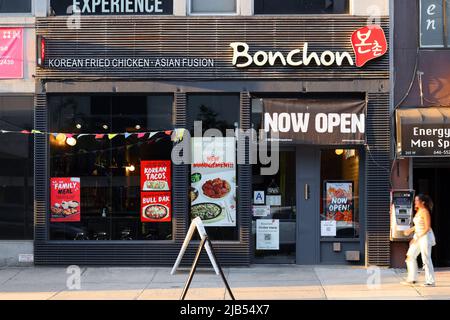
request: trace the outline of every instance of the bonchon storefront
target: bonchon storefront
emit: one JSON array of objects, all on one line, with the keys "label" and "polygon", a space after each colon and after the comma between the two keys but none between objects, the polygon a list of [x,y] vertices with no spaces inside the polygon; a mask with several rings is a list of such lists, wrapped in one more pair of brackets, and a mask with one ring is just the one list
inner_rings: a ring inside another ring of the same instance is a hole
[{"label": "bonchon storefront", "polygon": [[[337,264],[389,264],[389,171],[390,155],[388,18],[381,19],[381,25],[367,26],[367,18],[350,16],[220,17],[124,16],[82,16],[80,28],[67,29],[65,16],[37,19],[39,58],[35,112],[35,264],[173,265],[193,216],[202,218],[222,264],[245,266],[258,263]],[[194,245],[188,249],[185,263],[190,263],[196,249]]]}]

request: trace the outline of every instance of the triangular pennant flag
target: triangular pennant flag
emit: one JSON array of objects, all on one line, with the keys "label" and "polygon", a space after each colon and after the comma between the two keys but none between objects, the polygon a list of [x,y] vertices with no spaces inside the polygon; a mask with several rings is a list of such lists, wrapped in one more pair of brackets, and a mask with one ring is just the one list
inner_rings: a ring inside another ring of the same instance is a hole
[{"label": "triangular pennant flag", "polygon": [[68,138],[72,138],[73,136],[73,134],[66,134],[67,139]]},{"label": "triangular pennant flag", "polygon": [[133,134],[126,132],[125,134],[124,132],[125,139],[126,139]]},{"label": "triangular pennant flag", "polygon": [[30,134],[30,132],[26,130],[22,130],[21,132],[20,130],[20,133],[25,134]]},{"label": "triangular pennant flag", "polygon": [[111,140],[119,134],[108,134],[108,138]]},{"label": "triangular pennant flag", "polygon": [[51,135],[53,135],[56,139],[56,136],[59,134],[57,133],[51,133]]},{"label": "triangular pennant flag", "polygon": [[172,131],[170,130],[166,131],[165,132],[166,135],[171,135],[172,133]]},{"label": "triangular pennant flag", "polygon": [[95,139],[102,139],[104,136],[104,134],[95,134]]},{"label": "triangular pennant flag", "polygon": [[182,140],[184,135],[185,129],[175,129],[173,133],[171,139],[173,140],[171,141],[177,142]]},{"label": "triangular pennant flag", "polygon": [[149,136],[149,140],[150,139],[159,132],[150,132]]},{"label": "triangular pennant flag", "polygon": [[41,134],[42,132],[38,130],[34,130],[34,129],[30,132],[33,134]]},{"label": "triangular pennant flag", "polygon": [[138,133],[137,137],[140,139],[140,138],[144,137],[146,133]]}]

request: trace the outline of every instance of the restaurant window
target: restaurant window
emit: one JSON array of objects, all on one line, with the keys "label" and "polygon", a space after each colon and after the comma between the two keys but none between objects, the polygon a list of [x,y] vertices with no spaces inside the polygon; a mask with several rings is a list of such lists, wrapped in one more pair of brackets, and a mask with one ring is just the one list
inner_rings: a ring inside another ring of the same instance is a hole
[{"label": "restaurant window", "polygon": [[33,97],[29,96],[0,96],[0,129],[5,131],[0,132],[0,240],[29,240],[33,239],[33,136],[28,134],[19,133],[24,130],[30,131],[33,127]]},{"label": "restaurant window", "polygon": [[189,0],[189,13],[192,14],[237,14],[238,12],[237,7],[238,9],[238,2],[241,0],[209,0],[207,1],[203,0]]},{"label": "restaurant window", "polygon": [[[237,205],[238,193],[238,188],[236,154],[236,143],[234,135],[225,137],[227,128],[232,130],[239,126],[240,94],[222,94],[218,95],[200,94],[193,94],[188,96],[187,105],[187,111],[188,127],[192,133],[191,146],[193,150],[192,162],[190,172],[191,182],[189,195],[191,203],[189,218],[194,218],[198,216],[203,220],[209,236],[213,240],[239,240],[239,218]],[[194,136],[194,121],[201,121],[203,134],[207,129],[218,129],[221,136],[210,139]]]},{"label": "restaurant window", "polygon": [[31,1],[32,0],[0,0],[0,13],[31,13],[32,8]]},{"label": "restaurant window", "polygon": [[450,35],[449,31],[450,15],[450,0],[420,0],[420,47],[425,48],[448,48],[450,45]]},{"label": "restaurant window", "polygon": [[285,0],[281,1],[277,0],[254,0],[254,10],[255,14],[345,14],[349,13],[349,0]]},{"label": "restaurant window", "polygon": [[[171,240],[172,236],[171,173],[171,157],[172,141],[171,136],[173,100],[172,95],[50,95],[48,104],[49,108],[50,150],[50,194],[58,186],[70,186],[74,188],[66,191],[71,197],[79,191],[79,202],[75,200],[56,201],[50,196],[50,240]],[[142,168],[156,169],[158,174],[164,169],[165,175],[147,185],[147,180],[143,178]],[[78,220],[71,217],[79,215]]]},{"label": "restaurant window", "polygon": [[322,237],[327,238],[359,238],[359,227],[360,218],[359,213],[360,199],[359,195],[360,183],[360,167],[361,157],[358,149],[323,149],[321,152],[321,195],[320,214]]}]

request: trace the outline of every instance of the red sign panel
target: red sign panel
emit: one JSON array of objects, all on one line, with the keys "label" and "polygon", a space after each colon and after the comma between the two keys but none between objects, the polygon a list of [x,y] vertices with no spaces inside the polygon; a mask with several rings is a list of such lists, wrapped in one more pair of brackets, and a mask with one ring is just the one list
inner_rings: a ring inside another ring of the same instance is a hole
[{"label": "red sign panel", "polygon": [[369,61],[375,59],[384,55],[387,51],[388,47],[386,37],[384,31],[380,26],[376,25],[371,25],[359,29],[355,31],[352,35],[352,44],[355,54],[357,67],[362,67]]},{"label": "red sign panel", "polygon": [[23,78],[23,28],[0,28],[0,79],[14,79]]},{"label": "red sign panel", "polygon": [[141,191],[169,191],[171,188],[171,161],[160,160],[162,161],[141,161]]},{"label": "red sign panel", "polygon": [[171,192],[141,192],[141,222],[171,222]]},{"label": "red sign panel", "polygon": [[51,178],[50,189],[51,187],[51,199],[50,203],[51,217],[51,222],[80,222],[80,178],[70,177],[72,178]]}]

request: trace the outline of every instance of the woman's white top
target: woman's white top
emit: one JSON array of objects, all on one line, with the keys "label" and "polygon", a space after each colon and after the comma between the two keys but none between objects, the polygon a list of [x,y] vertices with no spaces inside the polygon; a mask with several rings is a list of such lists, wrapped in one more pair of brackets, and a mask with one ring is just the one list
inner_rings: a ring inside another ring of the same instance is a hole
[{"label": "woman's white top", "polygon": [[423,216],[423,215],[416,213],[413,220],[415,228],[415,234],[423,234],[423,233],[425,230],[425,220]]}]

